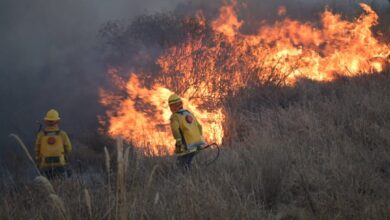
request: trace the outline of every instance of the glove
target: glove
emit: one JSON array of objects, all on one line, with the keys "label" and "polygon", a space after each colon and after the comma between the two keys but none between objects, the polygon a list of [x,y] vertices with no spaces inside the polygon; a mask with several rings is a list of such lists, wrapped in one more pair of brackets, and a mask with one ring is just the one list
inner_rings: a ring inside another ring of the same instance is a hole
[{"label": "glove", "polygon": [[184,144],[176,144],[175,147],[175,153],[182,153],[186,151],[186,148]]},{"label": "glove", "polygon": [[205,142],[204,143],[198,146],[197,145],[197,150],[201,150],[207,146],[209,145]]}]

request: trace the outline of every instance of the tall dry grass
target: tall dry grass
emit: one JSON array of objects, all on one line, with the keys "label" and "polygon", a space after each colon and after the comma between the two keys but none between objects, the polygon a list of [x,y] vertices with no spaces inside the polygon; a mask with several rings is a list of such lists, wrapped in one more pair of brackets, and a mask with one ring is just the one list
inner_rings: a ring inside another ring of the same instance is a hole
[{"label": "tall dry grass", "polygon": [[34,168],[38,175],[40,175],[40,172],[36,165],[35,161],[34,160],[29,152],[29,151],[27,147],[18,135],[14,134],[10,134],[10,137],[14,138],[18,143],[21,148],[31,163],[31,166],[34,167]]},{"label": "tall dry grass", "polygon": [[104,147],[105,160],[105,164],[107,179],[107,194],[108,202],[107,219],[111,220],[111,211],[112,210],[111,203],[111,172],[110,159],[110,155],[107,149],[107,147]]},{"label": "tall dry grass", "polygon": [[92,220],[93,219],[92,208],[92,200],[89,192],[86,188],[84,191],[85,202],[88,212],[90,218],[88,218]]},{"label": "tall dry grass", "polygon": [[[126,178],[125,173],[128,161],[128,153],[125,152],[130,152],[126,149],[124,152],[124,147],[122,138],[118,136],[116,144],[117,149],[116,154],[117,152],[117,171],[116,180],[117,184],[116,193],[116,219],[120,219],[122,220],[127,219],[127,210],[128,212],[126,201],[127,201],[126,194]],[[126,156],[127,158],[124,157]]]},{"label": "tall dry grass", "polygon": [[[302,81],[295,87],[278,88],[274,87],[257,88],[242,92],[225,103],[228,120],[225,125],[226,139],[219,160],[209,167],[198,166],[195,161],[193,169],[189,172],[183,173],[175,167],[175,159],[171,157],[146,157],[132,149],[126,150],[121,140],[117,141],[117,157],[115,163],[111,163],[108,149],[96,173],[88,172],[77,174],[72,179],[56,180],[51,183],[56,193],[63,201],[69,219],[123,219],[388,219],[390,213],[390,114],[390,73],[369,76],[362,76],[351,79],[343,78],[331,83],[316,83],[308,81]],[[57,212],[47,208],[49,201],[41,198],[39,192],[32,189],[28,183],[15,191],[7,191],[2,197],[0,212],[0,219],[19,219],[34,218],[47,219],[60,218]],[[91,201],[87,202],[86,187]]]}]

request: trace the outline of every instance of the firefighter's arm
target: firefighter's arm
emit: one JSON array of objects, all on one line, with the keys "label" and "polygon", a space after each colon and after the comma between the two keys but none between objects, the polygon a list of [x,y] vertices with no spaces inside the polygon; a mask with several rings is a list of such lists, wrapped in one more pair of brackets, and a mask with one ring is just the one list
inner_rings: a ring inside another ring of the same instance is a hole
[{"label": "firefighter's arm", "polygon": [[62,131],[61,133],[62,135],[64,146],[65,152],[66,154],[71,152],[72,150],[72,146],[69,138],[66,132]]},{"label": "firefighter's arm", "polygon": [[172,133],[175,140],[175,148],[176,146],[175,152],[180,152],[181,150],[181,146],[183,143],[182,137],[180,133],[180,126],[179,121],[177,117],[178,116],[172,115],[171,119],[170,120],[170,124]]},{"label": "firefighter's arm", "polygon": [[35,143],[35,159],[36,163],[38,163],[40,158],[39,159],[40,151],[40,145],[42,134],[42,132],[39,132],[37,135]]}]

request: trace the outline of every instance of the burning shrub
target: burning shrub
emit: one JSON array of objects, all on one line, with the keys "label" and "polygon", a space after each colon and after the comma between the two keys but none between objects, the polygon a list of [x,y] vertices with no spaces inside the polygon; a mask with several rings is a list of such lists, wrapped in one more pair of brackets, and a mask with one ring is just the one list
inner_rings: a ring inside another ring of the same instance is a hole
[{"label": "burning shrub", "polygon": [[[140,17],[116,38],[121,42],[128,37],[139,44],[137,52],[125,57],[136,63],[130,72],[124,64],[109,70],[111,76],[120,93],[113,93],[108,90],[101,90],[102,104],[108,107],[107,118],[101,118],[101,123],[107,123],[108,134],[112,136],[121,135],[130,141],[134,141],[136,146],[151,149],[154,154],[161,154],[166,148],[168,153],[172,153],[172,143],[168,141],[171,132],[166,127],[170,115],[165,99],[174,92],[184,96],[188,109],[195,113],[205,128],[206,140],[221,143],[224,134],[223,125],[225,119],[223,104],[228,97],[244,89],[267,85],[280,86],[292,86],[301,78],[319,81],[330,81],[340,76],[353,76],[369,72],[376,73],[382,71],[388,62],[390,54],[389,44],[379,42],[370,29],[377,24],[378,16],[367,4],[359,4],[365,13],[351,21],[343,20],[339,14],[332,13],[328,8],[321,15],[320,25],[314,22],[302,22],[288,18],[277,21],[273,24],[261,26],[255,34],[242,34],[239,29],[245,22],[237,17],[235,10],[236,3],[221,6],[219,16],[212,20],[207,20],[201,11],[192,17],[176,17],[172,15],[164,15]],[[125,75],[129,72],[131,73],[129,79]],[[149,64],[144,66],[143,59]],[[147,54],[142,47],[146,48]]]}]

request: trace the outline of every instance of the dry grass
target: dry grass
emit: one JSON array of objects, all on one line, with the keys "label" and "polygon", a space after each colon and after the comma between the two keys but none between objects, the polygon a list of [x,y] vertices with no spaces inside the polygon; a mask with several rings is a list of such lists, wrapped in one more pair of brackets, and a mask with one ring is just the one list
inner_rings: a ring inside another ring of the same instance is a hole
[{"label": "dry grass", "polygon": [[38,176],[34,179],[34,183],[37,189],[39,189],[46,190],[44,191],[48,194],[55,194],[55,191],[52,185],[48,179],[46,177],[42,176]]},{"label": "dry grass", "polygon": [[111,203],[111,176],[110,159],[110,155],[107,149],[107,147],[104,147],[105,160],[105,164],[107,179],[107,193],[108,203],[107,218],[110,220],[111,218],[111,208],[112,210]]},{"label": "dry grass", "polygon": [[117,183],[116,194],[116,219],[120,219],[122,220],[127,219],[127,207],[126,200],[127,202],[126,195],[126,180],[125,171],[127,166],[126,164],[128,161],[127,157],[125,160],[124,156],[128,157],[128,153],[124,153],[124,147],[122,138],[118,137],[117,140],[116,144],[117,148],[117,174],[116,179]]},{"label": "dry grass", "polygon": [[[101,161],[102,167],[92,179],[91,173],[77,174],[71,179],[52,181],[53,188],[67,209],[62,209],[58,202],[57,210],[65,210],[58,212],[47,208],[50,201],[41,198],[40,194],[27,184],[16,191],[7,191],[2,197],[0,212],[0,219],[52,219],[57,218],[80,219],[129,219],[387,219],[390,214],[390,172],[388,168],[390,162],[390,73],[371,76],[363,76],[352,79],[340,79],[335,82],[321,84],[305,81],[293,88],[260,88],[244,92],[226,102],[226,111],[229,117],[226,128],[229,132],[218,162],[207,168],[195,165],[191,172],[183,173],[176,169],[174,157],[145,157],[125,148],[122,142],[118,138],[116,165],[110,163],[110,156],[107,149],[105,155],[106,161]],[[110,178],[110,170],[116,170],[116,174]],[[90,201],[85,193],[87,187]]]},{"label": "dry grass", "polygon": [[51,201],[51,204],[55,206],[55,208],[59,211],[56,213],[59,213],[60,217],[60,218],[65,220],[69,219],[68,216],[67,212],[65,208],[65,205],[60,197],[56,194],[50,194],[49,197]]},{"label": "dry grass", "polygon": [[36,165],[34,160],[30,154],[27,147],[26,146],[19,136],[15,134],[10,134],[10,137],[16,138],[15,139],[18,143],[19,145],[22,149],[25,154],[30,161],[32,165],[36,171],[39,176],[40,174],[40,172]]},{"label": "dry grass", "polygon": [[34,183],[35,187],[39,193],[41,198],[43,198],[48,197],[47,204],[54,206],[55,210],[57,210],[58,218],[66,220],[69,219],[69,215],[67,212],[65,205],[63,201],[56,193],[53,186],[47,178],[43,176],[38,176],[34,179]]},{"label": "dry grass", "polygon": [[92,202],[91,197],[88,190],[86,188],[84,191],[85,202],[88,212],[90,219],[93,219],[92,210]]}]

